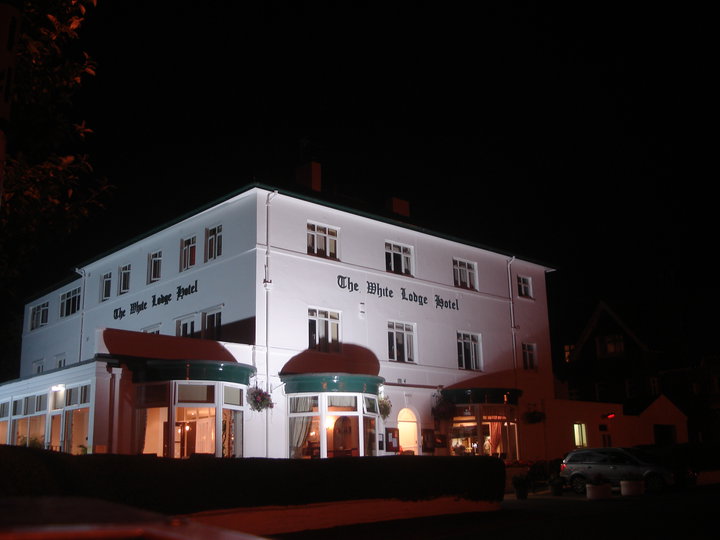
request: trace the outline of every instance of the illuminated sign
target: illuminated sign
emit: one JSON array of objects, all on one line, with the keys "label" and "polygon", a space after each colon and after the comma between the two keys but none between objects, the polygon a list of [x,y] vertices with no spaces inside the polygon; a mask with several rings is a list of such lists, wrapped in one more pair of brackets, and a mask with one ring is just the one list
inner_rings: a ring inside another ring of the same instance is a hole
[{"label": "illuminated sign", "polygon": [[[432,303],[428,296],[422,294],[404,287],[399,287],[399,294],[393,289],[376,281],[366,281],[365,286],[362,290],[368,295],[380,298],[398,299],[400,300],[418,304],[419,306],[434,305],[435,309],[446,310],[452,310],[459,311],[459,299],[446,299],[435,293]],[[361,288],[361,284],[348,276],[338,275],[336,279],[337,287],[350,293],[361,293]]]}]

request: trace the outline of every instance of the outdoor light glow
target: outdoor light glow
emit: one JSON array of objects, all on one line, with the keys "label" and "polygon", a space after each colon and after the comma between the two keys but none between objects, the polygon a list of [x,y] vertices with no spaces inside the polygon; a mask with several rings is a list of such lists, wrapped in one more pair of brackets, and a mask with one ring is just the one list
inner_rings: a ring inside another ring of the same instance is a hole
[{"label": "outdoor light glow", "polygon": [[59,385],[54,385],[51,387],[51,391],[58,391],[66,389],[64,384],[57,384]]}]

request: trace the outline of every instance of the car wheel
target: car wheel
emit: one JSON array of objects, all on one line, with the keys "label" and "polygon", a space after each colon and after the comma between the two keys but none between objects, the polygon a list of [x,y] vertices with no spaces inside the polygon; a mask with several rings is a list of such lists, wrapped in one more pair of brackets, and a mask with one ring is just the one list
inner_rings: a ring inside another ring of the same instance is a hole
[{"label": "car wheel", "polygon": [[654,474],[648,474],[645,479],[646,491],[650,493],[656,493],[661,492],[664,488],[665,484],[661,476]]},{"label": "car wheel", "polygon": [[585,494],[587,481],[583,476],[577,475],[572,477],[570,481],[570,485],[573,491],[578,494]]}]

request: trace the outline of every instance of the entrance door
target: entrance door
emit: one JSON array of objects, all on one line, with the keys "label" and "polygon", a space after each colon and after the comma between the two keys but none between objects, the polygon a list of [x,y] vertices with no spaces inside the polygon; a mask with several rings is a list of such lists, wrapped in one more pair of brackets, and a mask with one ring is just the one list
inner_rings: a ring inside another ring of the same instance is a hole
[{"label": "entrance door", "polygon": [[410,409],[406,408],[401,410],[398,415],[399,444],[403,453],[411,453],[417,455],[419,454],[418,439],[418,427],[416,417]]}]

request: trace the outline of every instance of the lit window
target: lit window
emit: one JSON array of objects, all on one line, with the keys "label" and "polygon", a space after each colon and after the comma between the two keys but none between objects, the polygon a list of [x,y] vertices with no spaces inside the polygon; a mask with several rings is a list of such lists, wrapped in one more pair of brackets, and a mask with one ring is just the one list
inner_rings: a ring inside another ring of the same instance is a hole
[{"label": "lit window", "polygon": [[385,242],[385,250],[386,270],[395,273],[407,275],[412,275],[412,249],[411,247],[389,242]]},{"label": "lit window", "polygon": [[476,290],[477,288],[477,271],[475,263],[458,259],[453,259],[453,264],[454,286],[462,288]]},{"label": "lit window", "polygon": [[457,332],[458,365],[459,369],[474,370],[482,370],[482,363],[480,342],[480,336],[476,334]]},{"label": "lit window", "polygon": [[522,346],[523,369],[528,370],[533,370],[537,369],[536,346],[535,344],[523,343]]},{"label": "lit window", "polygon": [[415,361],[414,343],[415,339],[415,328],[413,324],[400,322],[388,321],[388,356],[391,361],[414,363]]},{"label": "lit window", "polygon": [[314,255],[335,259],[337,258],[337,249],[338,233],[336,229],[319,224],[307,223],[307,253]]},{"label": "lit window", "polygon": [[340,317],[339,313],[327,310],[309,308],[308,310],[309,330],[309,339],[308,348],[318,350],[324,352],[339,352],[340,348]]},{"label": "lit window", "polygon": [[47,325],[48,321],[49,305],[48,301],[38,305],[31,308],[30,323],[30,329],[33,330],[43,326]]},{"label": "lit window", "polygon": [[162,251],[158,251],[148,255],[148,270],[147,283],[149,284],[159,280],[161,277],[162,255]]},{"label": "lit window", "polygon": [[65,317],[75,313],[80,310],[80,295],[81,289],[79,287],[61,294],[60,303],[60,317]]},{"label": "lit window", "polygon": [[624,336],[621,334],[612,334],[600,337],[599,337],[597,342],[598,354],[601,357],[619,355],[624,352]]},{"label": "lit window", "polygon": [[195,265],[196,259],[196,237],[193,236],[182,240],[181,239],[180,260],[180,272],[187,270]]},{"label": "lit window", "polygon": [[205,261],[213,260],[221,256],[222,252],[222,225],[217,225],[217,226],[206,229],[205,234]]},{"label": "lit window", "polygon": [[100,285],[100,300],[101,302],[105,301],[109,299],[111,295],[112,278],[112,274],[113,273],[109,272],[102,275]]},{"label": "lit window", "polygon": [[119,268],[118,294],[124,294],[128,292],[130,288],[131,265],[127,264]]},{"label": "lit window", "polygon": [[528,298],[533,298],[532,281],[531,277],[517,276],[518,292],[518,296]]},{"label": "lit window", "polygon": [[573,423],[574,437],[574,442],[576,447],[587,447],[587,443],[586,426],[584,423]]}]

